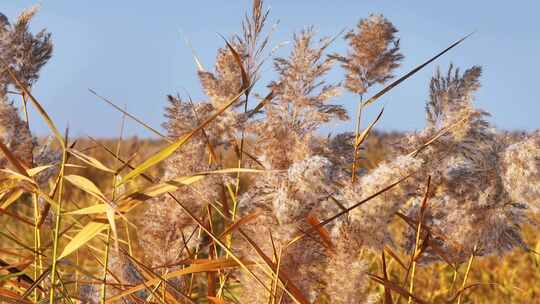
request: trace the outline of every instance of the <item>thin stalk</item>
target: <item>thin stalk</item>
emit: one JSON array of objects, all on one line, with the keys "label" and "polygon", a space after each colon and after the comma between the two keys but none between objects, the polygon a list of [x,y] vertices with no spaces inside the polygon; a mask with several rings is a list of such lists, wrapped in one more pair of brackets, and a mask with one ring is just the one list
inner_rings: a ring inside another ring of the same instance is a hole
[{"label": "thin stalk", "polygon": [[[107,240],[105,246],[104,260],[103,271],[102,283],[101,298],[101,303],[104,304],[106,297],[106,285],[108,269],[109,258],[111,235],[111,229],[110,225],[107,229]],[[121,146],[122,138],[124,129],[125,121],[126,114],[124,113],[122,117],[119,136],[116,149],[116,158],[119,158],[119,154]],[[116,197],[117,186],[117,174],[114,174],[112,180],[112,201],[114,201]],[[124,221],[126,221],[126,229],[128,229],[127,221],[124,217]],[[131,245],[128,246],[131,248]]]},{"label": "thin stalk", "polygon": [[278,286],[280,270],[281,266],[281,262],[282,250],[283,249],[279,248],[278,251],[276,263],[276,272],[275,279],[273,283],[272,290],[273,297],[270,298],[271,302],[272,300],[274,304],[278,303],[277,300]]},{"label": "thin stalk", "polygon": [[220,285],[216,293],[216,297],[218,298],[222,298],[224,297],[225,285],[229,277],[229,274],[224,274],[223,277],[224,278],[220,281]]},{"label": "thin stalk", "polygon": [[25,122],[27,126],[28,129],[30,129],[29,120],[29,116],[28,112],[27,103],[26,95],[23,91],[21,94],[22,98],[23,111],[25,116]]},{"label": "thin stalk", "polygon": [[126,218],[124,218],[125,230],[127,240],[128,244],[128,251],[130,255],[133,255],[132,242],[130,234],[129,225]]},{"label": "thin stalk", "polygon": [[169,192],[167,192],[167,195],[174,200],[179,207],[188,215],[190,219],[198,225],[201,229],[205,233],[217,244],[227,253],[228,253],[233,260],[238,263],[243,270],[244,270],[264,288],[268,291],[271,292],[261,280],[261,279],[256,276],[246,265],[242,260],[233,253],[231,249],[228,248],[224,242],[223,242],[206,227],[190,210],[186,207],[173,195]]},{"label": "thin stalk", "polygon": [[358,143],[360,133],[361,119],[362,110],[364,106],[363,103],[363,95],[360,95],[360,99],[359,104],[357,109],[356,122],[355,129],[355,133],[354,150],[351,177],[352,184],[356,181],[356,174],[358,157],[360,145]]},{"label": "thin stalk", "polygon": [[[65,146],[63,146],[62,161],[60,170],[59,174],[58,189],[58,195],[55,224],[53,242],[53,252],[52,256],[51,277],[51,288],[49,300],[49,304],[54,304],[55,294],[55,288],[57,269],[57,262],[58,246],[59,234],[61,218],[62,198],[63,192],[63,178],[65,170],[65,164],[67,157],[67,150]],[[66,130],[65,141],[67,143],[68,136],[68,132]]]},{"label": "thin stalk", "polygon": [[[75,280],[74,284],[75,294],[78,294],[79,292],[79,271],[77,267],[75,270]],[[76,250],[75,253],[76,261],[76,265],[80,265],[80,263],[79,250]]]},{"label": "thin stalk", "polygon": [[456,266],[453,271],[452,284],[451,282],[450,290],[453,291],[455,287],[455,284],[457,280],[458,273],[458,269]]},{"label": "thin stalk", "polygon": [[[182,237],[184,241],[184,246],[178,253],[176,257],[176,260],[180,258],[184,249],[186,249],[188,256],[192,257],[192,255],[189,251],[187,244],[191,238],[199,228],[195,228],[190,236],[187,241],[185,240],[183,232],[182,233]],[[160,281],[151,291],[151,294],[147,296],[146,302],[150,301],[155,291],[161,287],[164,281]],[[171,269],[166,266],[164,266],[168,268],[166,268],[162,276],[166,276],[169,272],[170,270]],[[193,274],[191,277],[190,284],[191,284],[193,283]],[[164,295],[165,291],[165,286],[163,286],[162,290]],[[197,257],[195,256],[199,253],[195,253],[193,258],[196,259]],[[191,294],[191,290],[187,294],[187,295]],[[190,286],[190,290],[191,289],[191,285]]]},{"label": "thin stalk", "polygon": [[[411,260],[412,263],[411,276],[409,288],[409,294],[413,296],[414,287],[415,269],[416,271],[417,260],[419,253],[420,240],[423,218],[424,220],[424,214],[427,204],[427,199],[429,194],[429,190],[430,186],[431,177],[429,175],[426,188],[420,211],[418,218],[418,224],[416,234],[415,245],[413,253]],[[408,300],[408,304],[412,304],[413,300],[412,296],[409,296]]]},{"label": "thin stalk", "polygon": [[[116,148],[115,155],[114,155],[116,160],[120,163],[120,167],[121,166],[125,165],[119,160],[120,158],[121,145],[123,138],[124,131],[125,127],[126,115],[125,112],[122,116],[121,124],[120,128],[120,132],[117,145]],[[124,217],[123,219],[125,227],[125,231],[128,244],[128,251],[131,256],[133,256],[133,252],[131,236],[130,235],[129,224],[127,220],[128,219]],[[115,180],[113,180],[113,201],[116,195],[116,182],[117,176],[115,176]],[[125,110],[127,113],[127,106],[125,106]]]},{"label": "thin stalk", "polygon": [[[37,193],[32,195],[32,199],[34,211],[34,250],[39,253],[41,249],[41,244],[39,222],[39,209]],[[38,280],[37,279],[43,270],[42,258],[40,254],[35,254],[34,257],[35,258],[34,263],[35,263],[34,268],[34,280]],[[40,299],[37,288],[34,291],[34,298],[36,302]]]},{"label": "thin stalk", "polygon": [[[230,185],[228,184],[227,183],[227,188],[230,195],[231,199],[233,203],[233,207],[232,211],[231,222],[232,224],[236,220],[237,206],[237,201],[235,193],[232,190]],[[232,244],[232,233],[226,236],[226,244],[229,249],[231,248]],[[230,257],[229,256],[228,252],[227,254],[226,252],[226,258]]]},{"label": "thin stalk", "polygon": [[[34,248],[35,252],[40,252],[41,242],[40,238],[39,217],[39,211],[38,198],[36,193],[33,193],[32,198],[34,213]],[[34,279],[36,280],[41,273],[43,268],[42,258],[40,254],[35,254],[34,269]],[[29,118],[26,96],[23,91],[21,95],[24,114],[25,116],[25,122],[28,129],[30,129]],[[39,299],[38,289],[34,289],[34,298],[37,303]]]},{"label": "thin stalk", "polygon": [[[207,296],[214,297],[216,296],[215,290],[216,288],[216,277],[214,273],[212,272],[208,272],[207,275],[207,283],[208,281],[207,290]],[[209,259],[215,258],[216,260],[218,257],[217,247],[216,246],[212,239],[211,244],[209,250],[209,255],[208,253]],[[214,233],[214,229],[212,221],[212,217],[211,206],[207,206],[208,222],[208,229],[213,233]],[[218,273],[221,278],[221,271],[218,271]]]},{"label": "thin stalk", "polygon": [[476,246],[475,246],[471,255],[469,259],[467,267],[462,284],[461,288],[459,291],[460,293],[458,297],[457,304],[461,304],[461,301],[464,289],[471,269],[475,254],[476,250]]},{"label": "thin stalk", "polygon": [[[193,272],[190,276],[189,285],[187,294],[190,295],[191,295],[194,287],[195,279],[195,275]],[[197,259],[199,256],[201,247],[199,242],[196,247],[193,255],[193,259]],[[200,226],[198,226],[196,232],[197,230],[197,238],[199,238],[200,239],[203,232]],[[172,193],[170,196],[172,197]],[[187,244],[186,247],[187,249]]]},{"label": "thin stalk", "polygon": [[60,292],[65,299],[67,299],[68,303],[73,304],[75,304],[72,300],[66,287],[64,283],[59,274],[57,274],[59,283],[61,288]]},{"label": "thin stalk", "polygon": [[[242,168],[243,162],[243,154],[245,142],[245,126],[242,127],[242,128],[240,145],[238,159],[238,169]],[[237,175],[236,179],[235,196],[237,196],[239,192],[240,188],[240,172],[238,172]],[[246,90],[245,94],[244,113],[246,115],[248,110],[249,90]]]},{"label": "thin stalk", "polygon": [[[419,234],[421,227],[421,223],[419,223],[417,231],[417,234],[415,247],[413,255],[413,259],[411,269],[411,275],[409,287],[409,294],[413,295],[414,287],[414,282],[416,266],[417,264],[414,257],[417,253],[418,252]],[[408,299],[408,304],[412,304],[413,303],[413,299],[410,295]]]},{"label": "thin stalk", "polygon": [[111,229],[109,226],[107,229],[107,238],[104,256],[103,271],[102,283],[101,290],[101,303],[103,304],[105,303],[106,295],[106,284],[108,267],[109,257],[110,244],[111,234]]}]

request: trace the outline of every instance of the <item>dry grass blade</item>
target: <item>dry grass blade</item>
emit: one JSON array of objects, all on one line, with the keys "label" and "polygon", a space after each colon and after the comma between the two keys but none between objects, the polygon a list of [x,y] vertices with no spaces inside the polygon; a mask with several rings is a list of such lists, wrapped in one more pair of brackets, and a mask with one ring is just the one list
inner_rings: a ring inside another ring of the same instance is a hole
[{"label": "dry grass blade", "polygon": [[10,264],[0,259],[0,270],[7,270],[10,274],[0,276],[0,285],[2,284],[1,281],[8,280],[15,277],[19,281],[23,281],[30,284],[34,284],[35,283],[33,279],[24,273],[24,271],[27,267],[33,263],[33,260],[22,261],[18,263],[14,264]]},{"label": "dry grass blade", "polygon": [[31,184],[35,184],[35,182],[30,178],[26,175],[21,174],[17,172],[13,171],[9,169],[0,169],[0,172],[6,173],[7,174],[9,178],[19,181],[23,181],[27,182]]},{"label": "dry grass blade", "polygon": [[173,195],[168,191],[168,196],[175,201],[177,205],[184,211],[186,215],[188,215],[191,220],[197,224],[199,228],[203,231],[218,245],[227,253],[227,256],[229,256],[240,265],[241,268],[245,271],[265,288],[266,288],[265,284],[249,269],[245,263],[232,252],[230,248],[208,229],[205,224],[200,221],[196,216]]},{"label": "dry grass blade", "polygon": [[[389,281],[385,254],[384,248],[381,252],[382,271],[384,280]],[[387,304],[393,304],[393,301],[390,289],[385,285],[384,286],[384,303]]]},{"label": "dry grass blade", "polygon": [[[68,168],[69,166],[68,162],[70,154],[66,153],[67,149],[64,149],[63,154],[63,158],[62,162],[60,166],[61,171],[56,178],[52,187],[48,195],[47,194],[37,193],[42,197],[48,202],[43,209],[40,215],[38,227],[41,227],[44,223],[46,219],[48,214],[49,214],[51,205],[59,210],[58,204],[52,199],[56,194],[60,187],[59,186],[63,180],[62,175],[63,177],[63,172],[64,168]],[[74,148],[77,142],[76,139],[69,147],[69,149]]]},{"label": "dry grass blade", "polygon": [[69,149],[68,152],[75,157],[88,165],[89,165],[96,169],[110,173],[114,174],[117,173],[113,170],[104,165],[103,163],[96,159],[81,152],[74,149]]},{"label": "dry grass blade", "polygon": [[31,221],[23,217],[9,211],[1,207],[0,210],[0,214],[4,214],[14,219],[32,227],[34,226],[34,223]]},{"label": "dry grass blade", "polygon": [[132,119],[153,133],[166,140],[170,142],[170,139],[154,128],[153,128],[136,117],[115,104],[111,101],[104,97],[100,95],[92,89],[88,90],[94,95],[114,108],[126,116]]},{"label": "dry grass blade", "polygon": [[[215,149],[212,144],[204,128],[203,129],[202,127],[201,132],[206,142],[209,152],[211,156],[211,161],[215,162],[219,162]],[[192,111],[192,112],[195,117],[197,125],[201,124],[200,123],[199,116],[196,110],[195,105],[190,95],[188,94],[189,101]],[[169,99],[171,100],[173,99],[169,94]]]},{"label": "dry grass blade", "polygon": [[109,201],[101,191],[93,182],[86,178],[82,176],[78,175],[66,175],[68,176],[64,176],[64,179],[68,181],[75,186],[94,197],[101,201],[105,203],[109,203]]},{"label": "dry grass blade", "polygon": [[[210,271],[215,272],[224,269],[238,267],[239,265],[237,262],[231,259],[217,259],[213,260],[208,260],[204,262],[200,261],[182,269],[177,271],[171,272],[162,276],[162,279],[167,280],[178,277],[194,273],[208,272]],[[151,286],[157,284],[161,281],[159,278],[156,278],[130,288],[108,299],[107,299],[106,303],[113,303],[116,301],[136,292],[144,289],[148,286]]]},{"label": "dry grass blade", "polygon": [[106,204],[98,204],[91,206],[72,211],[63,213],[66,215],[82,215],[95,214],[106,213],[108,205]]},{"label": "dry grass blade", "polygon": [[2,236],[8,239],[16,244],[21,247],[21,248],[26,250],[35,255],[42,255],[43,257],[43,254],[34,250],[34,249],[28,246],[18,239],[8,231],[4,232],[5,231],[0,231],[0,236]]},{"label": "dry grass blade", "polygon": [[[427,233],[427,235],[439,238],[445,242],[449,245],[453,246],[455,248],[459,248],[463,247],[461,246],[447,237],[442,233],[432,228],[424,223],[423,228]],[[414,220],[400,212],[397,212],[396,215],[404,221],[409,227],[413,229],[417,229],[418,221]],[[439,247],[434,245],[435,244],[430,244],[431,248],[435,250]],[[445,256],[441,256],[442,258],[446,260]],[[452,266],[451,262],[449,265]]]},{"label": "dry grass blade", "polygon": [[254,212],[243,217],[229,226],[221,233],[219,237],[222,238],[230,234],[242,226],[256,219],[260,214],[260,212]]},{"label": "dry grass blade", "polygon": [[432,137],[418,148],[407,155],[411,156],[415,156],[419,154],[419,153],[441,137],[447,134],[453,129],[461,125],[467,120],[470,118],[467,114],[465,116],[454,123],[446,126],[442,128]]},{"label": "dry grass blade", "polygon": [[372,274],[368,274],[370,279],[374,281],[399,294],[402,296],[407,297],[411,297],[416,303],[423,304],[427,304],[427,302],[423,300],[422,300],[401,287],[397,284],[395,283],[378,276]]},{"label": "dry grass blade", "polygon": [[[121,249],[121,253],[131,260],[137,268],[140,268],[139,272],[144,276],[146,280],[150,280],[149,277],[152,279],[158,279],[159,283],[156,285],[156,289],[162,284],[166,285],[179,294],[188,302],[186,303],[196,304],[190,297],[175,286],[162,276],[155,272],[150,268],[143,263],[136,259],[128,253]],[[174,298],[165,288],[165,292],[169,298],[174,299]]]},{"label": "dry grass blade", "polygon": [[[384,111],[384,107],[383,107],[380,112],[377,116],[374,121],[372,121],[368,127],[360,134],[358,134],[358,130],[357,128],[355,139],[354,149],[354,153],[352,167],[352,177],[351,179],[353,183],[355,182],[356,178],[356,172],[358,157],[359,150],[362,143],[366,140],[375,124],[377,123],[382,116],[382,115]],[[363,106],[364,105],[360,105],[360,110]]]},{"label": "dry grass blade", "polygon": [[238,98],[243,94],[243,90],[241,93],[234,97],[224,106],[201,124],[196,128],[189,133],[178,140],[152,156],[139,165],[133,170],[123,177],[119,184],[120,185],[138,176],[143,173],[149,168],[166,159],[167,158],[182,146],[192,137],[199,131],[204,128],[235,103]]},{"label": "dry grass blade", "polygon": [[[0,270],[4,270],[9,269],[7,270],[13,273],[19,272],[20,270],[15,267],[17,267],[21,265],[27,266],[30,265],[26,263],[31,263],[31,261],[23,261],[15,263],[10,263],[3,261],[5,260],[0,259]],[[10,255],[14,256],[18,255],[16,253],[11,253]]]},{"label": "dry grass blade", "polygon": [[26,177],[29,177],[27,170],[23,164],[18,160],[16,156],[12,154],[10,150],[4,145],[2,141],[0,141],[0,148],[7,159],[14,167],[17,171],[20,174]]},{"label": "dry grass blade", "polygon": [[105,213],[108,220],[116,242],[118,241],[118,237],[115,220],[115,211],[111,204],[112,204],[99,189],[93,182],[86,178],[78,175],[69,175],[63,177],[77,187],[106,204],[106,208]]},{"label": "dry grass blade", "polygon": [[[275,255],[276,265],[276,275],[273,281],[273,287],[272,285],[273,295],[273,299],[272,304],[281,303],[281,299],[278,299],[277,295],[278,291],[279,275],[281,272],[282,251],[281,247],[278,252]],[[275,246],[272,238],[273,249]],[[272,235],[270,232],[270,236],[272,237]]]},{"label": "dry grass blade", "polygon": [[249,111],[248,118],[250,118],[259,112],[266,104],[272,100],[274,96],[274,92],[272,91],[256,106],[256,107]]},{"label": "dry grass blade", "polygon": [[[277,265],[269,258],[265,254],[255,242],[240,229],[238,230],[242,236],[251,246],[263,260],[270,268],[275,276],[276,275],[284,286],[284,290],[289,294],[296,303],[305,304],[309,304],[309,302],[302,292],[288,277],[283,271],[277,272]],[[272,296],[272,290],[269,290],[269,291]]]},{"label": "dry grass blade", "polygon": [[[428,246],[443,260],[447,263],[447,265],[455,269],[455,268],[451,261],[451,258],[447,256],[444,250],[443,250],[438,246],[432,242],[425,241],[426,248]],[[443,235],[442,233],[438,233],[430,228],[428,225],[424,225],[423,229],[426,230],[427,234],[426,238],[430,236],[433,236],[441,239],[447,243],[455,248],[460,248],[461,246],[457,244]],[[412,219],[400,212],[397,212],[396,215],[400,218],[412,229],[417,229],[418,222]]]},{"label": "dry grass blade", "polygon": [[2,196],[2,203],[0,206],[0,212],[1,214],[2,210],[6,209],[13,203],[19,199],[25,192],[24,190],[20,189],[11,189],[13,190],[2,189],[8,191],[6,195]]},{"label": "dry grass blade", "polygon": [[224,40],[227,46],[233,55],[234,59],[235,59],[236,63],[240,69],[241,73],[242,81],[242,92],[243,90],[247,96],[248,94],[251,86],[250,81],[243,64],[242,59],[238,53],[235,49],[229,42],[227,39],[222,36],[221,36]]},{"label": "dry grass blade", "polygon": [[199,59],[197,54],[194,48],[191,43],[191,42],[186,35],[183,35],[184,39],[184,41],[189,49],[191,50],[193,58],[197,67],[197,71],[202,71],[204,72],[205,70]]},{"label": "dry grass blade", "polygon": [[361,145],[368,137],[372,129],[375,125],[380,119],[381,118],[384,111],[384,107],[382,107],[382,108],[378,115],[377,116],[370,124],[360,135],[357,139],[355,145],[357,147]]},{"label": "dry grass blade", "polygon": [[429,64],[461,43],[466,39],[474,33],[471,33],[460,39],[439,53],[422,64],[418,66],[403,76],[393,82],[387,86],[370,98],[364,103],[364,107],[374,102],[386,93],[416,73]]},{"label": "dry grass blade", "polygon": [[43,118],[55,136],[62,148],[65,148],[65,142],[61,134],[54,124],[49,116],[41,105],[37,100],[30,92],[28,89],[19,79],[4,60],[0,58],[0,61],[4,66],[6,70],[17,86],[24,94],[24,95],[29,97],[31,102],[38,112]]},{"label": "dry grass blade", "polygon": [[[422,202],[419,215],[414,248],[411,258],[410,263],[412,266],[411,276],[409,288],[409,293],[413,294],[414,288],[414,282],[416,271],[417,260],[418,260],[420,256],[422,251],[420,248],[420,242],[421,234],[423,226],[422,226],[424,218],[424,214],[427,207],[428,196],[430,192],[431,176],[428,176],[426,188]],[[427,240],[423,242],[423,246],[426,246]],[[408,302],[411,303],[412,299],[409,296]],[[425,236],[427,237],[429,234]],[[408,270],[407,275],[408,277]]]},{"label": "dry grass blade", "polygon": [[357,203],[351,206],[329,218],[323,221],[314,227],[312,227],[306,231],[302,231],[300,235],[292,240],[288,243],[289,246],[293,243],[301,239],[306,235],[315,231],[317,227],[321,227],[348,213],[352,210],[356,208],[383,193],[391,189],[412,175],[407,175],[399,180],[387,186]]},{"label": "dry grass blade", "polygon": [[107,223],[93,221],[85,225],[66,246],[63,251],[59,256],[58,259],[61,259],[69,255],[79,248],[84,245],[109,226]]},{"label": "dry grass blade", "polygon": [[[498,283],[492,283],[494,282],[490,283],[474,283],[463,287],[458,290],[454,296],[450,299],[445,302],[448,303],[454,303],[458,297],[459,297],[466,291],[473,288],[480,287],[486,285],[493,285],[497,286],[504,287],[504,286]],[[533,297],[531,297],[527,299],[530,300],[534,300]]]},{"label": "dry grass blade", "polygon": [[44,166],[40,166],[32,168],[27,170],[27,172],[30,177],[33,177],[52,167],[54,166],[52,165],[42,165]]},{"label": "dry grass blade", "polygon": [[124,195],[120,196],[116,201],[117,206],[116,210],[123,212],[127,212],[136,206],[137,204],[162,195],[171,192],[173,192],[182,187],[187,186],[199,181],[205,177],[202,176],[194,176],[190,177],[184,177],[178,178],[164,182],[165,183],[154,184],[150,186],[134,189],[134,191]]},{"label": "dry grass blade", "polygon": [[[123,166],[132,170],[136,168],[130,164],[130,159],[126,160],[125,160],[121,158],[113,151],[112,151],[106,146],[101,143],[95,139],[89,136],[90,140],[91,140],[103,149],[108,154],[121,163]],[[155,179],[151,177],[146,174],[142,173],[141,175],[146,181],[151,183],[155,183]]]},{"label": "dry grass blade", "polygon": [[68,175],[63,178],[71,183],[85,192],[96,198],[107,205],[105,212],[108,220],[116,242],[118,237],[115,220],[115,210],[112,206],[112,202],[105,197],[105,196],[93,182],[86,178],[78,175]]},{"label": "dry grass blade", "polygon": [[16,279],[21,276],[24,275],[24,272],[14,272],[12,273],[7,274],[3,275],[0,275],[0,283],[4,281],[8,282],[9,283],[11,279]]},{"label": "dry grass blade", "polygon": [[[475,246],[471,255],[470,256],[467,266],[460,291],[466,290],[465,289],[467,280],[469,276],[470,272],[472,268],[472,264],[476,253],[477,247]],[[457,303],[460,304],[462,299],[463,293],[464,292],[459,292],[458,294]]]},{"label": "dry grass blade", "polygon": [[23,300],[27,298],[36,288],[42,291],[44,291],[44,289],[40,286],[39,285],[41,282],[47,278],[51,270],[51,268],[49,267],[44,271],[43,271],[40,275],[32,284],[23,294],[20,298],[20,300]]},{"label": "dry grass blade", "polygon": [[198,172],[192,176],[205,175],[220,174],[241,173],[268,173],[283,172],[283,170],[264,170],[245,168],[224,168],[226,169],[222,169],[211,171]]},{"label": "dry grass blade", "polygon": [[407,266],[405,264],[399,257],[390,247],[386,246],[385,246],[384,250],[405,270],[407,269]]},{"label": "dry grass blade", "polygon": [[315,229],[322,240],[327,249],[334,251],[335,247],[331,239],[330,233],[329,233],[327,229],[320,225],[320,220],[314,215],[309,215],[307,218],[307,222]]},{"label": "dry grass blade", "polygon": [[10,290],[2,288],[0,288],[0,300],[4,303],[10,303],[17,304],[21,303],[26,304],[33,304],[33,302],[27,300],[21,299],[20,300],[20,295]]}]

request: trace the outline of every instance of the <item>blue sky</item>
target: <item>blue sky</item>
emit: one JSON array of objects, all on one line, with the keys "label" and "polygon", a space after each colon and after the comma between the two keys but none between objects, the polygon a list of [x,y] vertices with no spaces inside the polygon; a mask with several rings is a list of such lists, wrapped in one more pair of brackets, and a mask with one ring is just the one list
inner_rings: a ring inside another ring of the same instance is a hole
[{"label": "blue sky", "polygon": [[[115,136],[118,132],[121,115],[88,92],[88,88],[93,88],[153,126],[159,127],[163,120],[162,113],[166,94],[188,91],[196,99],[204,98],[197,80],[191,51],[184,41],[184,36],[189,39],[207,69],[212,68],[216,49],[224,43],[218,34],[227,35],[240,31],[240,19],[250,7],[250,1],[201,0],[197,1],[91,1],[43,0],[41,10],[32,23],[34,31],[46,27],[52,32],[55,45],[54,57],[43,70],[34,92],[60,128],[64,128],[68,123],[74,135]],[[445,69],[450,61],[463,68],[478,64],[484,67],[483,86],[477,95],[477,105],[493,114],[491,121],[499,128],[533,130],[539,128],[540,99],[537,95],[540,46],[537,13],[540,9],[539,1],[387,1],[375,0],[355,1],[333,0],[287,1],[266,1],[271,10],[270,23],[280,21],[272,41],[274,45],[291,39],[293,32],[314,24],[321,36],[334,35],[344,28],[352,28],[359,19],[373,13],[382,13],[400,30],[401,46],[405,59],[397,74],[401,75],[466,34],[477,31],[471,38],[383,97],[380,103],[373,106],[368,115],[374,116],[380,105],[387,105],[379,127],[386,130],[415,130],[424,126],[424,105],[428,95],[428,82],[438,65]],[[3,0],[1,11],[12,19],[23,9],[37,2],[27,0]],[[149,132],[134,123],[128,123],[127,133],[150,137]],[[352,123],[327,125],[324,130],[333,133],[352,129]],[[35,113],[32,122],[33,131],[40,135],[49,133]],[[344,104],[353,114],[356,98],[346,94],[336,101]],[[341,81],[342,73],[338,69],[329,75],[329,81]],[[339,39],[332,50],[344,52],[347,45]],[[278,55],[287,55],[284,47]],[[271,65],[265,69],[272,76]]]}]

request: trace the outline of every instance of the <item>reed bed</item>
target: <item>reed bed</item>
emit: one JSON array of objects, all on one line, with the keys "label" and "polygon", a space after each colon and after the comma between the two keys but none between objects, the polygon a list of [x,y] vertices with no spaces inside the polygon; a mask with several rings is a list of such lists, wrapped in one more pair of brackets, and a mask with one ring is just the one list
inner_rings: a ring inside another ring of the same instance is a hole
[{"label": "reed bed", "polygon": [[[194,56],[201,87],[207,98],[198,102],[179,94],[168,95],[162,132],[92,90],[93,94],[129,119],[149,129],[158,139],[124,138],[122,129],[111,133],[110,139],[72,138],[67,130],[59,130],[31,91],[41,69],[53,55],[52,35],[45,30],[32,34],[28,25],[38,8],[30,8],[11,21],[0,13],[0,212],[0,303],[301,303],[534,303],[540,301],[537,225],[540,196],[540,132],[512,133],[495,129],[485,118],[490,114],[474,106],[474,94],[480,87],[481,67],[439,69],[430,82],[424,129],[413,132],[386,133],[375,130],[385,111],[380,104],[385,94],[468,39],[466,35],[402,75],[394,75],[403,58],[398,29],[382,15],[368,15],[347,31],[332,37],[318,37],[315,27],[308,27],[292,35],[289,56],[276,57],[269,12],[262,1],[257,0],[241,22],[239,33],[224,37],[213,68],[209,70]],[[354,120],[355,128],[347,133],[323,136],[319,129],[328,122]],[[36,138],[30,132],[33,119],[44,119],[51,131],[51,138]],[[351,102],[341,95],[345,90],[353,94],[357,108],[352,117],[339,102]],[[349,48],[344,55],[331,50],[336,39],[345,39]],[[334,68],[343,72],[342,82],[329,82],[325,76]],[[261,74],[273,66],[276,79],[262,84]],[[363,115],[368,107],[380,108],[379,115],[369,122]],[[28,107],[36,108],[39,117],[28,116]]]}]

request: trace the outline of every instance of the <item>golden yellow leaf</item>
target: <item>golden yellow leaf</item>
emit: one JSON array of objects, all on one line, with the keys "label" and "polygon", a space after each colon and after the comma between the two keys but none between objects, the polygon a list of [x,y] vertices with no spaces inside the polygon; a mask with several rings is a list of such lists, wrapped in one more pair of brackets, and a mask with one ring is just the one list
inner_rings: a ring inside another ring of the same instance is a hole
[{"label": "golden yellow leaf", "polygon": [[22,195],[25,191],[21,189],[16,189],[12,191],[11,191],[4,200],[1,206],[0,207],[2,209],[6,209]]},{"label": "golden yellow leaf", "polygon": [[88,165],[93,167],[99,170],[111,173],[116,173],[115,171],[109,168],[102,163],[98,160],[81,152],[74,149],[69,149],[69,153]]},{"label": "golden yellow leaf", "polygon": [[0,169],[0,171],[5,173],[8,174],[8,177],[15,180],[22,181],[26,181],[32,184],[35,184],[35,182],[30,178],[29,177],[14,171],[6,168],[4,169]]},{"label": "golden yellow leaf", "polygon": [[64,213],[64,214],[69,215],[83,215],[101,213],[105,213],[107,209],[107,205],[105,204],[99,204],[83,208],[76,210]]},{"label": "golden yellow leaf", "polygon": [[105,203],[108,203],[108,200],[94,183],[88,179],[82,176],[76,175],[66,175],[68,176],[64,176],[64,178],[75,186],[79,188],[85,192],[91,195]]},{"label": "golden yellow leaf", "polygon": [[63,258],[67,256],[72,253],[85,244],[106,228],[108,227],[108,224],[99,222],[91,222],[84,226],[79,232],[66,246],[63,251],[58,258],[59,259]]},{"label": "golden yellow leaf", "polygon": [[52,165],[43,165],[45,166],[40,166],[36,167],[26,170],[28,175],[31,177],[35,176],[44,171],[48,169],[54,166]]}]

